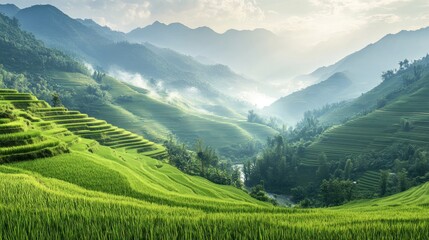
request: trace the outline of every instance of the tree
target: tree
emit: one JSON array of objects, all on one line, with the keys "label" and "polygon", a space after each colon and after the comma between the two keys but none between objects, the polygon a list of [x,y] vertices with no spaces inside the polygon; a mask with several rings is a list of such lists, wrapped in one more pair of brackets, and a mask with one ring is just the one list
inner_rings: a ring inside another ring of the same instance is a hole
[{"label": "tree", "polygon": [[344,179],[348,180],[351,179],[351,174],[353,166],[352,160],[350,159],[349,158],[346,162],[344,170]]},{"label": "tree", "polygon": [[252,172],[251,162],[249,161],[248,161],[243,164],[243,168],[244,180],[246,184],[249,181],[250,177],[250,176]]},{"label": "tree", "polygon": [[414,78],[408,75],[404,75],[403,77],[402,75],[402,80],[404,85],[407,86],[411,85],[415,80]]},{"label": "tree", "polygon": [[236,167],[233,171],[231,176],[232,184],[236,187],[241,189],[243,187],[243,183],[241,179],[241,175],[240,171],[238,167]]},{"label": "tree", "polygon": [[330,167],[329,163],[327,161],[327,157],[325,153],[321,153],[318,158],[319,166],[319,167],[316,173],[319,179],[322,180],[323,180],[329,177],[329,173]]},{"label": "tree", "polygon": [[100,83],[106,75],[107,74],[98,71],[94,71],[93,76],[92,74],[93,79]]},{"label": "tree", "polygon": [[389,176],[389,172],[385,170],[383,171],[381,171],[380,178],[380,196],[382,196],[386,195],[387,191],[388,180]]},{"label": "tree", "polygon": [[62,105],[60,97],[58,93],[53,93],[52,96],[52,103],[54,107],[61,107]]},{"label": "tree", "polygon": [[191,153],[191,152],[187,150],[185,144],[180,144],[172,137],[174,136],[169,136],[168,140],[164,142],[164,146],[165,146],[168,152],[169,158],[169,163],[175,166],[179,169],[184,172],[192,175],[196,175],[199,174],[199,167],[198,169],[199,164]]},{"label": "tree", "polygon": [[253,111],[255,110],[249,110],[248,112],[247,121],[250,122],[254,122],[257,116],[255,112]]},{"label": "tree", "polygon": [[19,21],[16,17],[13,17],[11,23],[11,25],[17,28],[21,27],[20,26]]},{"label": "tree", "polygon": [[264,183],[262,180],[260,183],[251,189],[250,196],[261,201],[263,201],[275,203],[275,201],[271,201],[271,199],[270,199],[265,191],[264,187]]},{"label": "tree", "polygon": [[399,62],[400,70],[404,70],[408,68],[409,66],[409,60],[407,59],[404,60]]},{"label": "tree", "polygon": [[206,176],[206,168],[210,166],[210,165],[215,166],[216,166],[219,160],[215,152],[211,147],[207,146],[204,147],[202,140],[198,140],[196,144],[196,149],[197,157],[199,160],[201,164],[201,172],[202,176]]},{"label": "tree", "polygon": [[414,79],[417,80],[421,78],[423,71],[423,67],[420,65],[415,66],[413,67]]},{"label": "tree", "polygon": [[378,99],[376,105],[377,109],[384,108],[382,107],[386,106],[387,102],[387,99],[385,98],[380,98],[382,99]]},{"label": "tree", "polygon": [[406,59],[403,61],[403,65],[405,69],[409,68],[410,64],[408,59]]},{"label": "tree", "polygon": [[265,124],[263,119],[257,114],[256,114],[254,110],[249,110],[248,112],[247,121],[250,122],[254,123]]},{"label": "tree", "polygon": [[393,70],[389,70],[387,71],[382,73],[382,79],[383,81],[387,81],[391,79],[391,77],[392,79],[394,75],[394,71]]},{"label": "tree", "polygon": [[353,198],[354,188],[354,183],[348,180],[344,180],[334,179],[326,180],[326,179],[322,181],[320,188],[322,199],[322,200],[326,206],[332,206],[339,205],[351,200]]},{"label": "tree", "polygon": [[406,190],[407,188],[408,183],[407,176],[407,171],[404,169],[402,169],[398,174],[397,172],[398,186],[398,191],[400,191],[401,192]]}]

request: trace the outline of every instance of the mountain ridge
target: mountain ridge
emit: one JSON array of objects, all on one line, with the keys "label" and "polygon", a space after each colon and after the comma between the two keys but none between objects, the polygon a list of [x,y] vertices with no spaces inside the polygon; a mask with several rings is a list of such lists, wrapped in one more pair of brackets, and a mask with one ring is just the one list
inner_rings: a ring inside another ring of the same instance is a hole
[{"label": "mountain ridge", "polygon": [[[407,31],[403,30],[396,34],[390,34],[385,36],[378,41],[368,45],[360,50],[353,53],[345,57],[334,64],[321,67],[309,74],[296,78],[295,81],[310,81],[316,84],[327,79],[338,72],[346,72],[348,76],[353,83],[354,87],[347,89],[341,89],[348,94],[349,99],[353,99],[377,86],[381,81],[381,76],[384,71],[395,69],[399,61],[406,59],[411,61],[419,58],[429,52],[429,45],[426,44],[429,39],[429,27],[417,30]],[[295,120],[301,118],[303,112],[323,107],[323,106],[332,102],[323,99],[331,99],[331,96],[325,96],[322,98],[319,97],[319,104],[311,106],[314,108],[303,108],[299,116],[294,116]],[[271,114],[281,115],[281,111],[287,111],[287,109],[282,109],[279,103],[275,103],[278,109]],[[337,102],[345,99],[338,98]],[[284,106],[288,105],[285,100]],[[291,123],[297,122],[293,120]],[[300,91],[306,91],[305,89]]]}]

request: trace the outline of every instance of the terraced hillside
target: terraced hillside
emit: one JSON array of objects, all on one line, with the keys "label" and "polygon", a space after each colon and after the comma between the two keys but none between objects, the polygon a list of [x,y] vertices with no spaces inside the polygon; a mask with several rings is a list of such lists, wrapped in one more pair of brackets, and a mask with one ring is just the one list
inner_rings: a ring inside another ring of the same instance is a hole
[{"label": "terraced hillside", "polygon": [[357,190],[364,196],[369,196],[374,195],[375,192],[378,192],[380,185],[379,187],[380,177],[380,173],[375,171],[367,171],[359,178],[357,186]]},{"label": "terraced hillside", "polygon": [[[353,203],[340,208],[307,210],[281,208],[257,201],[241,190],[231,186],[216,185],[200,177],[188,176],[173,167],[134,151],[125,151],[100,145],[97,141],[77,136],[73,133],[85,130],[63,128],[70,122],[61,122],[64,116],[69,119],[89,119],[86,115],[59,108],[50,108],[48,104],[33,97],[8,90],[0,90],[1,96],[11,99],[0,101],[0,140],[2,144],[0,152],[0,212],[0,238],[5,239],[142,239],[286,239],[343,239],[358,238],[365,239],[378,237],[424,239],[429,237],[428,184],[391,197],[374,201]],[[84,127],[87,134],[93,132],[95,136],[99,130],[91,129],[91,125]],[[28,99],[16,102],[13,95]],[[49,118],[57,115],[56,119]]]},{"label": "terraced hillside", "polygon": [[[47,177],[52,177],[63,180],[94,190],[132,197],[143,200],[171,205],[192,206],[198,208],[210,209],[224,205],[235,204],[244,208],[251,206],[267,206],[251,198],[242,191],[232,187],[216,185],[202,178],[187,176],[178,170],[151,157],[165,156],[165,149],[136,135],[74,111],[68,111],[63,108],[53,108],[29,94],[22,94],[12,90],[0,90],[0,98],[7,99],[0,102],[2,117],[0,123],[2,145],[0,152],[2,163],[10,163],[7,168],[19,168],[35,172]],[[101,130],[105,130],[103,138],[98,138]],[[104,144],[112,146],[103,146],[92,139],[99,140]],[[120,140],[128,138],[132,141]],[[107,126],[101,129],[100,125]]]},{"label": "terraced hillside", "polygon": [[[344,108],[335,111],[327,114],[331,117],[345,114],[354,109],[361,108],[366,102],[369,107],[377,98],[386,100],[387,105],[379,108],[366,115],[351,120],[341,125],[335,126],[328,130],[315,142],[306,149],[304,156],[300,158],[306,181],[314,181],[314,173],[319,165],[318,156],[324,152],[331,163],[337,163],[348,158],[366,153],[378,153],[396,144],[408,144],[419,147],[427,147],[429,140],[429,89],[429,75],[424,70],[421,78],[416,79],[410,84],[404,86],[404,79],[409,79],[414,73],[414,67],[410,67],[408,70],[404,70],[394,78],[387,81]],[[385,169],[374,167],[366,172],[359,172],[354,177],[358,184],[358,191],[365,196],[370,196],[378,192],[380,185],[380,176],[378,171],[390,168],[384,165]]]},{"label": "terraced hillside", "polygon": [[134,150],[147,156],[159,159],[167,158],[167,154],[165,148],[159,145],[149,141],[140,136],[107,123],[104,121],[89,117],[88,116],[77,111],[69,111],[63,107],[59,107],[53,108],[49,107],[47,108],[38,108],[34,109],[35,115],[48,122],[52,122],[71,131],[75,134],[82,137],[96,140],[103,145],[108,146],[114,149],[121,148],[128,150]]},{"label": "terraced hillside", "polygon": [[[429,236],[428,225],[428,184],[388,198],[371,201],[362,201],[331,209],[296,210],[278,209],[261,209],[246,213],[235,211],[233,207],[218,213],[211,213],[189,208],[173,207],[151,204],[135,199],[87,190],[77,186],[51,178],[41,177],[15,168],[1,167],[0,178],[0,208],[2,212],[0,222],[4,226],[0,230],[0,236],[7,238],[56,239],[60,238],[77,239],[87,238],[96,239],[108,238],[113,239],[168,239],[172,238],[189,239],[334,239],[425,239]],[[19,230],[13,226],[20,226]]]},{"label": "terraced hillside", "polygon": [[[206,144],[215,148],[219,148],[241,143],[245,143],[252,139],[258,140],[264,142],[268,136],[274,135],[276,131],[269,127],[262,125],[248,122],[244,119],[225,118],[214,115],[198,112],[165,103],[160,100],[155,98],[146,90],[128,85],[106,75],[102,80],[101,86],[109,89],[109,93],[113,101],[111,103],[101,102],[92,102],[89,104],[85,102],[79,102],[75,105],[83,112],[86,112],[99,119],[105,119],[113,124],[151,139],[166,139],[171,133],[182,141],[193,147],[197,139],[203,139]],[[88,85],[101,85],[89,76],[77,73],[52,72],[50,75],[53,83],[68,91],[76,93],[76,97],[87,94],[87,89]]]},{"label": "terraced hillside", "polygon": [[44,120],[44,124],[52,123],[62,128],[70,131],[79,136],[91,139],[97,140],[99,143],[112,148],[122,148],[126,150],[135,150],[139,153],[155,158],[162,159],[167,157],[167,153],[164,147],[149,141],[142,137],[120,128],[114,126],[104,121],[89,117],[88,116],[77,111],[69,111],[63,107],[50,107],[45,101],[40,101],[35,97],[30,94],[19,93],[14,90],[0,90],[0,98],[5,103],[11,104],[16,107],[27,110],[31,110],[33,114],[43,120]]},{"label": "terraced hillside", "polygon": [[[303,163],[310,166],[317,166],[317,155],[323,152],[327,155],[329,159],[336,160],[350,154],[362,153],[364,151],[378,151],[396,142],[406,142],[418,145],[426,145],[429,141],[429,103],[429,76],[420,80],[422,84],[415,92],[404,95],[392,103],[365,116],[352,120],[338,127],[333,128],[324,133],[320,140],[311,145],[305,155]],[[401,124],[405,119],[412,124],[411,129],[405,129]]]},{"label": "terraced hillside", "polygon": [[[106,120],[112,124],[156,142],[160,142],[167,139],[169,135],[173,134],[182,142],[192,147],[198,139],[202,139],[206,144],[218,149],[236,144],[246,143],[253,138],[264,142],[267,137],[277,133],[273,129],[263,125],[248,123],[244,117],[237,113],[233,106],[242,106],[241,102],[236,102],[229,107],[224,103],[233,101],[222,98],[222,94],[211,97],[213,101],[204,102],[204,106],[199,107],[195,106],[196,99],[184,101],[177,90],[177,98],[164,96],[158,97],[143,88],[134,87],[121,81],[130,81],[131,76],[135,85],[146,86],[149,82],[130,73],[120,79],[114,79],[107,76],[95,79],[84,66],[61,52],[47,48],[32,35],[22,31],[14,21],[0,14],[0,61],[0,73],[5,77],[0,82],[0,88],[18,88],[22,91],[34,93],[40,99],[51,101],[51,93],[58,93],[65,106],[72,110],[78,110],[95,118]],[[155,68],[162,68],[163,63],[147,61],[149,65]],[[67,17],[73,26],[85,27],[75,20]],[[59,16],[54,14],[53,18],[65,15],[51,7],[47,8],[61,14]],[[125,61],[129,61],[129,55],[121,53],[124,57]],[[165,73],[174,77],[179,77],[164,69]],[[220,117],[206,111],[213,112],[225,117]],[[183,78],[189,81],[187,72]],[[192,84],[183,86],[187,90]],[[52,19],[47,18],[48,23],[52,23]],[[55,27],[63,27],[57,22]],[[86,40],[95,40],[91,37]],[[178,69],[181,73],[184,69]],[[58,35],[57,31],[52,32]],[[96,47],[101,43],[97,42]]]}]

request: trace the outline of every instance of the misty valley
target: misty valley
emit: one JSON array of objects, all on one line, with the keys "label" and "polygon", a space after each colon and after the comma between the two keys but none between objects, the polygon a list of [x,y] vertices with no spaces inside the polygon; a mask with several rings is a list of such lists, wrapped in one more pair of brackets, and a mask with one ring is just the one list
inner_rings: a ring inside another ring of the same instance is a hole
[{"label": "misty valley", "polygon": [[[54,0],[48,5],[31,0],[0,3],[0,239],[429,239],[429,21],[425,14],[429,7],[422,1],[306,1],[173,1],[77,1],[70,3]],[[421,9],[410,15],[406,15],[417,6]]]}]

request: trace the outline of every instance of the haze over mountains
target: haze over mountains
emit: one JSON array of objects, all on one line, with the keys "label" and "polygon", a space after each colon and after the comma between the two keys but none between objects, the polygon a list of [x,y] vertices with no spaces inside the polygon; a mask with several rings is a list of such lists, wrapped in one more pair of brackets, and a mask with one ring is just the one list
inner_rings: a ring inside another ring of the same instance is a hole
[{"label": "haze over mountains", "polygon": [[191,97],[184,95],[177,101],[185,99],[185,103],[208,112],[214,108],[207,108],[203,106],[219,105],[230,111],[237,111],[243,113],[251,106],[243,101],[243,97],[236,90],[240,85],[240,91],[259,91],[262,85],[238,75],[231,71],[228,67],[220,65],[203,65],[190,57],[165,49],[161,49],[149,44],[133,44],[122,41],[120,42],[122,34],[100,26],[89,20],[84,21],[72,19],[53,6],[47,5],[39,5],[17,11],[15,16],[19,21],[23,29],[30,32],[43,41],[49,46],[60,49],[66,52],[83,59],[95,67],[100,67],[104,71],[119,77],[141,75],[140,79],[133,78],[123,80],[136,85],[157,90],[163,94],[176,93],[172,95],[178,96],[180,92],[186,92],[190,90],[194,93]]},{"label": "haze over mountains", "polygon": [[192,29],[180,23],[174,23],[167,25],[157,21],[151,25],[133,30],[127,34],[128,39],[137,42],[150,42],[162,47],[167,47],[188,54],[205,59],[208,62],[226,64],[241,73],[254,77],[263,79],[275,72],[286,66],[285,61],[287,61],[287,51],[284,39],[265,29],[260,29],[240,31],[232,29],[220,34],[207,27],[203,27]]},{"label": "haze over mountains", "polygon": [[296,78],[296,81],[307,81],[316,83],[321,82],[320,84],[314,85],[280,99],[268,107],[263,110],[267,113],[278,116],[291,123],[295,122],[303,117],[303,113],[310,110],[320,108],[327,104],[333,103],[357,97],[375,87],[382,81],[381,76],[383,72],[399,68],[398,62],[407,59],[411,61],[419,59],[429,53],[429,27],[414,31],[402,31],[396,34],[389,34],[377,42],[366,47],[344,58],[331,66],[320,68],[310,74]]},{"label": "haze over mountains", "polygon": [[[393,29],[386,21],[396,20],[379,14],[393,7],[397,14],[426,7],[425,1],[337,1],[278,1],[269,8],[285,8],[298,16],[310,16],[311,20],[295,19],[291,22],[301,34],[307,30],[304,23],[312,23],[313,36],[332,40],[319,44],[314,54],[296,55],[310,50],[297,47],[319,42],[299,34],[294,39],[306,39],[303,44],[290,45],[279,35],[263,29],[218,33],[206,27],[192,29],[180,23],[164,24],[159,22],[124,33],[96,23],[121,21],[134,26],[142,19],[153,21],[159,9],[172,15],[170,22],[180,21],[195,24],[172,10],[179,6],[187,13],[207,13],[207,9],[216,11],[216,17],[208,19],[208,26],[219,27],[218,21],[227,21],[226,27],[236,26],[216,1],[92,1],[55,1],[73,16],[79,9],[89,15],[74,19],[52,5],[37,5],[21,9],[12,4],[0,5],[0,214],[0,235],[15,239],[280,239],[377,239],[381,236],[394,239],[429,239],[429,28],[388,35],[331,65],[319,68],[309,74],[290,77],[321,57],[323,52],[337,56],[353,46],[341,38],[370,32],[365,24],[355,27],[363,19],[375,30]],[[262,14],[261,22],[246,25],[272,27],[290,19],[285,11],[268,21],[263,20],[262,0],[222,1],[232,13],[240,13],[243,20],[253,10]],[[429,19],[404,14],[413,19],[409,21],[402,15],[397,17],[411,28],[417,19],[429,23]],[[103,19],[96,13],[105,9],[109,19]],[[311,15],[301,12],[309,7],[317,9]],[[23,6],[37,0],[15,0]],[[262,106],[277,99],[272,105],[258,110],[254,104]],[[378,21],[385,22],[386,29],[379,28]],[[336,48],[326,47],[342,41]],[[133,19],[132,14],[144,15]],[[363,39],[373,39],[364,34]],[[344,21],[336,24],[331,20]]]},{"label": "haze over mountains", "polygon": [[[0,11],[17,18],[24,29],[34,34],[49,46],[57,48],[79,57],[111,74],[137,86],[149,89],[171,102],[197,111],[210,112],[216,109],[215,114],[230,116],[237,116],[254,107],[253,104],[264,106],[280,98],[262,111],[266,115],[279,117],[290,125],[301,119],[305,111],[320,108],[324,105],[354,98],[380,84],[382,71],[396,68],[398,62],[406,58],[411,60],[416,59],[429,52],[429,47],[425,44],[429,38],[429,30],[405,31],[395,34],[391,34],[327,67],[322,67],[307,75],[302,75],[293,79],[284,76],[280,82],[276,71],[292,72],[287,62],[297,60],[286,57],[293,47],[287,45],[284,39],[264,29],[249,31],[230,30],[221,34],[214,31],[207,27],[192,29],[180,23],[175,23],[167,25],[159,22],[125,33],[114,31],[89,19],[72,19],[51,5],[39,5],[21,10],[13,5],[0,5]],[[284,92],[295,92],[289,95]],[[259,76],[254,78],[244,76]],[[239,75],[234,70],[243,74]]]},{"label": "haze over mountains", "polygon": [[[47,48],[41,41],[35,39],[33,35],[23,31],[19,27],[17,22],[0,14],[0,53],[0,83],[2,87],[15,88],[21,91],[34,93],[38,97],[48,102],[52,101],[52,94],[57,94],[64,105],[73,110],[79,110],[94,117],[99,117],[126,129],[131,132],[143,135],[147,138],[160,142],[173,135],[184,143],[192,147],[197,139],[201,139],[207,144],[217,149],[237,144],[244,144],[251,140],[263,141],[269,136],[277,132],[273,129],[264,125],[249,123],[234,111],[230,111],[221,105],[209,105],[205,102],[207,108],[214,112],[231,117],[220,117],[215,115],[193,111],[192,106],[178,106],[154,95],[157,94],[140,87],[136,87],[104,74],[91,74],[85,66],[59,51]],[[82,125],[86,125],[86,120],[78,119],[84,115],[77,115],[77,121]],[[139,80],[140,76],[124,76],[126,78]],[[103,122],[99,121],[88,125],[93,126]],[[187,92],[189,98],[196,96]],[[124,138],[120,141],[129,141]],[[96,126],[103,128],[107,126]],[[74,126],[79,130],[79,126]]]}]

